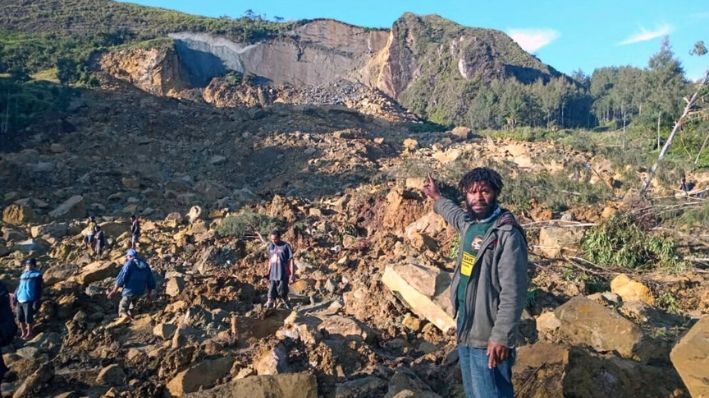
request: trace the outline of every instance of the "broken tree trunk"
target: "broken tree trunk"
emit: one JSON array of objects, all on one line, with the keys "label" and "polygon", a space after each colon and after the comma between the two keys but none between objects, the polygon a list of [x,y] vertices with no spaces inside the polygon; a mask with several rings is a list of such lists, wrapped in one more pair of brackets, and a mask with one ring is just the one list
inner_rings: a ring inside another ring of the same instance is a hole
[{"label": "broken tree trunk", "polygon": [[704,87],[709,81],[709,70],[707,70],[703,79],[695,93],[687,100],[685,97],[686,105],[682,114],[675,123],[671,132],[650,172],[646,181],[641,191],[644,194],[650,186],[653,179],[661,162],[668,150],[676,133],[677,133],[687,117],[692,111],[692,109],[698,98],[700,93]]}]

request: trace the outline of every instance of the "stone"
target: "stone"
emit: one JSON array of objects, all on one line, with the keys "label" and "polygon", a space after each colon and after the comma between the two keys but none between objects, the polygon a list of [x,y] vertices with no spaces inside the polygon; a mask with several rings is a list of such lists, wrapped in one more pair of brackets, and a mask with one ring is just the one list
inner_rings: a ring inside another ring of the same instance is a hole
[{"label": "stone", "polygon": [[709,397],[709,316],[704,316],[686,333],[674,347],[671,352],[670,357],[672,364],[679,374],[692,397]]},{"label": "stone", "polygon": [[432,157],[436,160],[441,163],[446,164],[450,163],[456,160],[462,156],[462,151],[457,148],[453,148],[445,151],[437,151],[432,154]]},{"label": "stone", "polygon": [[444,271],[434,267],[425,265],[408,263],[395,264],[390,266],[396,273],[419,292],[430,297],[434,297],[447,289],[450,284],[450,275]]},{"label": "stone", "polygon": [[16,350],[16,354],[19,356],[23,358],[32,360],[37,358],[40,354],[40,350],[36,347],[32,346],[26,346]]},{"label": "stone", "polygon": [[302,315],[295,311],[293,311],[284,321],[283,327],[276,332],[276,336],[280,339],[289,338],[295,340],[300,340],[306,345],[311,346],[317,343],[321,338],[321,334],[318,329],[318,325],[321,323],[320,319],[313,316],[308,316]]},{"label": "stone", "polygon": [[183,219],[183,217],[181,213],[177,212],[172,212],[167,215],[164,220],[164,224],[169,227],[174,228],[175,228],[182,223]]},{"label": "stone", "polygon": [[73,195],[49,213],[49,216],[55,219],[69,220],[72,219],[81,219],[86,217],[86,210],[83,196],[79,195]]},{"label": "stone", "polygon": [[553,258],[557,257],[561,254],[562,250],[577,248],[583,237],[584,231],[580,228],[564,228],[553,226],[541,227],[539,238],[539,243],[540,249],[545,256]]},{"label": "stone", "polygon": [[66,223],[63,222],[59,223],[55,223],[33,226],[30,229],[30,233],[33,238],[48,237],[58,239],[66,236],[68,232],[68,228]]},{"label": "stone", "polygon": [[384,398],[392,398],[397,397],[401,398],[405,397],[428,398],[440,398],[440,396],[431,391],[431,388],[418,377],[414,372],[409,369],[401,367],[401,368],[396,369],[393,376],[389,379],[387,393]]},{"label": "stone", "polygon": [[603,220],[609,219],[614,216],[617,212],[617,209],[613,207],[608,206],[604,208],[601,214],[601,219],[605,219]]},{"label": "stone", "polygon": [[84,285],[103,280],[107,278],[117,276],[120,269],[119,265],[110,261],[95,261],[83,267],[78,276],[78,282]]},{"label": "stone", "polygon": [[51,362],[45,362],[33,373],[29,377],[25,378],[21,385],[17,389],[12,396],[14,398],[28,398],[40,396],[38,393],[54,376],[54,368]]},{"label": "stone", "polygon": [[280,344],[274,348],[263,352],[254,362],[253,366],[258,375],[273,375],[287,372],[288,366],[286,349]]},{"label": "stone", "polygon": [[140,182],[138,178],[134,177],[121,177],[121,182],[124,188],[131,189],[138,189],[140,186]]},{"label": "stone", "polygon": [[128,222],[114,221],[104,222],[99,224],[99,225],[106,235],[110,237],[120,237],[123,233],[130,232],[130,225]]},{"label": "stone", "polygon": [[402,321],[402,325],[415,332],[418,332],[421,328],[421,320],[418,318],[408,313],[404,316],[404,317]]},{"label": "stone", "polygon": [[190,224],[196,223],[194,222],[203,218],[203,211],[202,207],[196,205],[191,207],[189,211],[186,215],[185,217]]},{"label": "stone", "polygon": [[163,323],[156,325],[153,329],[153,334],[165,340],[171,340],[177,329],[177,326],[173,324],[169,323]]},{"label": "stone", "polygon": [[14,244],[13,249],[21,252],[25,254],[29,254],[40,255],[46,253],[48,248],[44,241],[40,239],[29,239],[21,241]]},{"label": "stone", "polygon": [[405,188],[410,189],[422,191],[426,179],[422,177],[408,177],[405,181]]},{"label": "stone", "polygon": [[215,387],[211,389],[186,395],[187,398],[318,398],[318,389],[316,377],[314,375],[306,373],[295,373],[293,374],[254,376],[235,379],[229,383]]},{"label": "stone", "polygon": [[610,352],[615,351],[625,358],[637,358],[637,351],[643,338],[643,334],[640,328],[614,311],[585,297],[577,296],[557,308],[554,312],[555,316],[562,323],[557,332],[563,341],[576,345],[588,346],[599,352]]},{"label": "stone", "polygon": [[374,331],[367,326],[354,319],[338,315],[325,317],[325,318],[318,328],[321,332],[324,331],[330,335],[338,335],[348,340],[354,340],[371,343],[374,342],[375,336]]},{"label": "stone", "polygon": [[35,213],[29,206],[17,204],[12,204],[4,208],[3,213],[3,217],[2,219],[4,223],[12,225],[20,225],[34,222],[38,219]]},{"label": "stone", "polygon": [[407,138],[403,140],[403,146],[406,151],[413,151],[417,148],[419,144],[417,140],[412,138]]},{"label": "stone", "polygon": [[334,396],[337,398],[347,398],[370,397],[383,396],[386,390],[388,385],[387,381],[375,376],[368,376],[338,384],[337,383]]},{"label": "stone", "polygon": [[185,283],[183,278],[179,277],[173,277],[168,280],[165,288],[165,292],[168,296],[173,297],[177,296],[183,291],[185,287]]},{"label": "stone", "polygon": [[457,126],[451,130],[451,133],[455,136],[462,139],[466,139],[470,138],[472,131],[470,128],[463,126]]},{"label": "stone", "polygon": [[405,239],[411,240],[414,233],[424,234],[428,236],[436,236],[447,229],[445,220],[434,212],[430,211],[406,227],[404,233]]},{"label": "stone", "polygon": [[417,232],[414,232],[409,235],[409,242],[413,248],[420,252],[423,252],[427,250],[434,252],[438,250],[438,245],[436,241],[428,235]]},{"label": "stone", "polygon": [[119,365],[115,364],[110,365],[100,370],[96,378],[96,382],[98,385],[115,386],[120,386],[125,385],[127,381],[127,377],[123,369]]},{"label": "stone", "polygon": [[188,393],[197,391],[201,388],[208,388],[212,387],[222,378],[227,375],[231,368],[234,361],[232,357],[227,356],[221,358],[205,360],[179,373],[167,383],[166,388],[168,397],[180,397]]},{"label": "stone", "polygon": [[536,327],[538,335],[542,336],[555,331],[562,325],[560,320],[556,316],[554,312],[545,312],[536,317]]},{"label": "stone", "polygon": [[512,370],[516,396],[535,398],[592,397],[661,397],[678,396],[674,393],[681,387],[681,381],[674,372],[668,372],[666,367],[646,365],[638,362],[619,358],[611,354],[595,354],[580,348],[548,343],[534,343],[536,344],[518,347],[516,362]]},{"label": "stone", "polygon": [[632,279],[625,274],[619,274],[610,282],[611,292],[621,297],[623,301],[640,301],[650,305],[654,305],[654,298],[649,288],[643,284]]},{"label": "stone", "polygon": [[[450,278],[445,272],[437,273],[425,268],[415,269],[409,266],[390,266],[386,267],[381,279],[385,286],[398,294],[411,311],[421,318],[426,319],[445,333],[456,328],[456,324],[451,315],[452,311],[448,294],[450,286]],[[419,288],[429,292],[433,291],[439,294],[432,296],[422,293]],[[420,269],[425,270],[419,274]],[[422,276],[428,274],[428,278]],[[412,285],[409,281],[414,281]],[[433,288],[431,285],[433,279]]]}]

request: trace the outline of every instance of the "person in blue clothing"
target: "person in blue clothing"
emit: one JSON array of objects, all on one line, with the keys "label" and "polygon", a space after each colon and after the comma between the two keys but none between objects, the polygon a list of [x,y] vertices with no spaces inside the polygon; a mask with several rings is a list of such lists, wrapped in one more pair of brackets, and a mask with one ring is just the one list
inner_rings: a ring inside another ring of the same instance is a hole
[{"label": "person in blue clothing", "polygon": [[123,266],[116,279],[114,287],[108,295],[109,299],[115,297],[122,288],[122,297],[119,306],[118,314],[124,321],[128,321],[132,320],[130,309],[135,300],[146,293],[146,300],[150,301],[152,293],[156,286],[153,274],[148,264],[143,260],[137,257],[137,252],[131,248],[126,252],[126,261]]},{"label": "person in blue clothing", "polygon": [[[275,304],[276,299],[279,298],[283,301],[286,308],[290,309],[291,305],[288,299],[288,284],[295,282],[295,263],[292,249],[290,245],[281,239],[281,231],[275,228],[270,235],[271,242],[267,244],[268,266],[269,271],[268,276],[269,282],[267,303],[265,308],[273,308]],[[262,242],[266,243],[265,239],[257,231],[257,234]]]},{"label": "person in blue clothing", "polygon": [[21,338],[26,340],[31,339],[34,335],[33,327],[34,321],[34,313],[39,310],[42,287],[42,273],[36,269],[37,263],[34,258],[30,258],[25,261],[25,271],[21,274],[19,284],[15,292],[15,299],[17,303],[17,320],[20,325],[21,333]]}]

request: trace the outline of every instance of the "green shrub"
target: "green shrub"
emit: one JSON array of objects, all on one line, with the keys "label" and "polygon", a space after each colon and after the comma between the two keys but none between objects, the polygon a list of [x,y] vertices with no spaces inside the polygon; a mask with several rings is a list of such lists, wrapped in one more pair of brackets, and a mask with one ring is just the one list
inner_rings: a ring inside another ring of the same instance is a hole
[{"label": "green shrub", "polygon": [[634,218],[626,214],[618,214],[590,229],[582,241],[582,247],[587,258],[591,261],[601,266],[619,266],[633,269],[646,268],[656,265],[678,269],[684,265],[676,251],[674,242],[668,238],[652,235],[640,228]]},{"label": "green shrub", "polygon": [[251,210],[245,210],[237,214],[229,215],[224,218],[221,223],[217,228],[217,233],[221,236],[232,236],[240,238],[256,232],[260,232],[263,236],[267,236],[274,228],[284,226],[282,220],[257,213]]}]

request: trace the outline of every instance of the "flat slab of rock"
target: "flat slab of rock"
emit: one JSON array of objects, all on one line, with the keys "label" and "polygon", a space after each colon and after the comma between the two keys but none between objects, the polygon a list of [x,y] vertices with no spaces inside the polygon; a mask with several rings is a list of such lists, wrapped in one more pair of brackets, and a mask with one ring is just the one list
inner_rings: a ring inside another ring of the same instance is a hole
[{"label": "flat slab of rock", "polygon": [[675,346],[671,352],[670,357],[673,365],[677,371],[693,397],[709,397],[709,316],[703,316],[687,333]]},{"label": "flat slab of rock", "polygon": [[218,380],[225,376],[229,371],[233,363],[233,358],[229,357],[224,357],[219,359],[205,360],[177,374],[166,386],[167,392],[169,397],[176,397],[185,395],[185,394],[197,391],[201,388],[209,388],[214,386]]},{"label": "flat slab of rock", "polygon": [[63,220],[84,218],[86,215],[86,210],[83,196],[78,195],[74,195],[61,204],[49,213],[49,216],[56,219],[63,219]]},{"label": "flat slab of rock", "polygon": [[[442,272],[422,271],[421,267],[416,269],[405,266],[387,266],[381,278],[382,282],[392,291],[398,294],[407,305],[416,315],[429,321],[444,332],[456,328],[455,321],[450,314],[452,312],[448,296],[449,285],[435,296],[429,296],[417,289],[417,285],[427,292],[438,291],[445,284],[444,280],[447,274]],[[433,289],[432,284],[437,287]],[[426,281],[426,277],[431,279]]]}]

